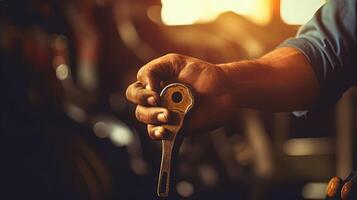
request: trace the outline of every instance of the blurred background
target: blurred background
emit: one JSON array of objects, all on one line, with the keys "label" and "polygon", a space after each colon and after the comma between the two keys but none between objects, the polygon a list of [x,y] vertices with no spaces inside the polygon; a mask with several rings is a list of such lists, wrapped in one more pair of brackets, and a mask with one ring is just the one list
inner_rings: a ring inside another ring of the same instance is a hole
[{"label": "blurred background", "polygon": [[[106,199],[137,200],[156,199],[156,187],[161,155],[161,142],[148,139],[145,126],[135,120],[134,107],[125,100],[125,88],[136,79],[136,72],[142,65],[155,58],[171,52],[193,56],[215,63],[219,63],[256,58],[273,49],[286,39],[295,35],[300,25],[306,23],[325,1],[317,0],[112,0],[0,0],[1,120],[1,199]],[[237,113],[235,121],[209,133],[198,134],[185,140],[181,149],[175,184],[171,199],[240,199],[244,200],[309,199],[325,199],[325,187],[331,176],[337,175],[345,178],[351,170],[356,168],[356,126],[357,102],[355,89],[350,89],[336,106],[326,111],[298,118],[289,113],[271,113],[252,110],[242,110]]]}]

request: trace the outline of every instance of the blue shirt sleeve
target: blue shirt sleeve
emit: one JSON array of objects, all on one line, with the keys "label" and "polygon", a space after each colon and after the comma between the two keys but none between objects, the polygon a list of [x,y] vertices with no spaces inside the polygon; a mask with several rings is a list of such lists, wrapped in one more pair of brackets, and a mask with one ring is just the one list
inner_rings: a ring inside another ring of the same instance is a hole
[{"label": "blue shirt sleeve", "polygon": [[296,38],[289,39],[279,46],[292,47],[299,49],[306,57],[312,66],[318,80],[320,87],[320,99],[315,109],[319,110],[336,102],[348,88],[357,83],[357,54],[356,31],[356,0],[329,0],[319,9],[308,23],[301,27],[297,34]]}]

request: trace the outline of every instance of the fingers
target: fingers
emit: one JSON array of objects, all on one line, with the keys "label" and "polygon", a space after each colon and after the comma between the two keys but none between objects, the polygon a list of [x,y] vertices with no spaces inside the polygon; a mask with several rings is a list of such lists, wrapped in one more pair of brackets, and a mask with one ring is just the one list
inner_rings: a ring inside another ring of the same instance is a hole
[{"label": "fingers", "polygon": [[166,131],[162,126],[157,126],[160,124],[164,124],[169,122],[169,112],[167,109],[158,107],[146,107],[138,105],[135,112],[136,116],[137,119],[142,122],[147,124],[148,134],[149,135],[151,139],[158,140],[163,139],[164,135],[165,135]]},{"label": "fingers", "polygon": [[141,122],[148,124],[159,124],[168,123],[169,119],[169,112],[167,109],[159,107],[146,107],[138,105],[136,108],[135,114],[137,119]]},{"label": "fingers", "polygon": [[157,126],[150,124],[148,124],[147,127],[149,137],[154,140],[158,140],[163,139],[166,133],[166,129],[161,126]]},{"label": "fingers", "polygon": [[131,84],[128,88],[126,92],[127,99],[136,104],[138,104],[135,111],[135,115],[138,121],[148,124],[148,134],[152,139],[157,140],[163,139],[163,135],[165,134],[165,128],[156,125],[170,122],[169,121],[169,112],[167,109],[159,107],[147,107],[144,105],[153,106],[157,106],[158,104],[159,98],[156,92],[145,88],[141,83],[138,82]]},{"label": "fingers", "polygon": [[149,89],[144,88],[144,86],[139,82],[135,82],[128,87],[126,91],[126,96],[128,100],[136,104],[143,105],[157,106],[159,103],[159,96],[156,92]]}]

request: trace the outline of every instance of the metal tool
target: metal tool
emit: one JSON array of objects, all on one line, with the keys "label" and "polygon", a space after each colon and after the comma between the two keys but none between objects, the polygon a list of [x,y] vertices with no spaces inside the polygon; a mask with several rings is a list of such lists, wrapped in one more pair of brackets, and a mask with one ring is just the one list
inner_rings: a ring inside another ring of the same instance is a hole
[{"label": "metal tool", "polygon": [[161,99],[161,106],[168,109],[170,112],[170,124],[164,124],[163,126],[167,131],[162,142],[162,155],[161,164],[158,182],[157,193],[159,197],[167,197],[169,193],[170,185],[170,181],[172,177],[171,169],[174,164],[175,159],[178,153],[179,148],[182,142],[183,135],[182,131],[184,119],[186,114],[190,111],[194,104],[194,97],[192,92],[188,86],[180,83],[172,83],[174,84],[167,85],[162,91],[160,95]]}]

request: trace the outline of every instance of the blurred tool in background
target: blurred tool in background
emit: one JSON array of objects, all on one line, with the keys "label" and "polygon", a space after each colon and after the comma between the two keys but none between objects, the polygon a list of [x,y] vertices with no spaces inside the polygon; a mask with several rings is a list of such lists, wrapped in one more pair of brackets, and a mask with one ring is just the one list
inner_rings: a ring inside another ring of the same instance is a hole
[{"label": "blurred tool in background", "polygon": [[[257,57],[272,49],[288,37],[294,36],[300,24],[305,23],[324,2],[319,0],[294,1],[290,0],[227,0],[223,1],[195,0],[134,0],[77,0],[73,1],[11,0],[0,2],[1,83],[2,87],[1,118],[2,186],[1,199],[20,199],[32,197],[39,199],[154,199],[160,156],[160,143],[148,140],[145,128],[135,120],[133,109],[124,99],[124,89],[135,79],[135,75],[140,66],[152,59],[170,52],[186,54],[216,63]],[[276,114],[245,110],[237,113],[236,123],[228,125],[208,134],[187,138],[180,152],[175,199],[228,199],[233,197],[239,199],[324,199],[328,179],[335,175],[346,177],[351,169],[356,166],[354,141],[355,93],[352,89],[333,110],[323,113],[312,113],[309,120],[294,117],[287,113]]]}]

